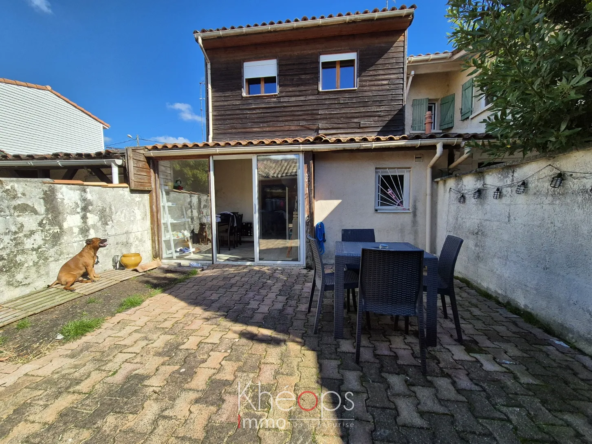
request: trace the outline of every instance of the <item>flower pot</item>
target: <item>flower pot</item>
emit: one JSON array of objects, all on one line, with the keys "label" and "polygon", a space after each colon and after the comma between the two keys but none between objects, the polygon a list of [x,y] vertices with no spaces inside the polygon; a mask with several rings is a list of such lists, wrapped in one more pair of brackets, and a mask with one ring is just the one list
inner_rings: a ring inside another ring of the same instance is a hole
[{"label": "flower pot", "polygon": [[124,254],[122,255],[120,260],[121,264],[126,268],[124,269],[133,269],[135,268],[141,263],[142,259],[141,255],[138,253],[130,253],[128,254]]}]

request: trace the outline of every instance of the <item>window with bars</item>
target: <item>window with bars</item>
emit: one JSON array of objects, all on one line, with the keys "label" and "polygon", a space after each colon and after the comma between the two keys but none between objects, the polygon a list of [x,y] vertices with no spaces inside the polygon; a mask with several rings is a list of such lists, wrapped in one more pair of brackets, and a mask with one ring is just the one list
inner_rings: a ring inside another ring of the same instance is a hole
[{"label": "window with bars", "polygon": [[375,210],[385,212],[406,212],[410,211],[410,193],[409,187],[410,169],[392,168],[380,168],[376,170],[376,191]]}]

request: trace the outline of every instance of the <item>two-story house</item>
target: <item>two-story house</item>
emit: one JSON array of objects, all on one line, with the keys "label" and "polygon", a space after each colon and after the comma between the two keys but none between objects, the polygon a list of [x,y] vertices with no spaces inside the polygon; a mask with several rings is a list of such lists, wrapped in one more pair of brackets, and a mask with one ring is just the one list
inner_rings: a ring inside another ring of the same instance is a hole
[{"label": "two-story house", "polygon": [[[412,23],[415,7],[404,7],[281,21],[195,32],[195,38],[203,53],[207,76],[207,143],[154,145],[145,148],[162,190],[158,195],[162,230],[158,233],[161,257],[204,259],[213,252],[213,262],[268,263],[305,263],[305,236],[318,221],[326,226],[326,259],[332,261],[334,242],[340,239],[342,228],[374,228],[378,240],[402,240],[432,249],[432,170],[446,169],[465,140],[476,135],[434,131],[428,135],[418,120],[411,131],[406,128],[409,119],[420,111],[410,109],[417,102],[407,95],[410,86],[421,84],[418,67],[412,84],[407,56],[407,29]],[[179,207],[191,208],[191,193],[211,198],[210,212],[219,219],[204,213],[196,220],[187,210],[179,213]],[[211,223],[215,249],[204,243],[193,245],[188,233],[206,229]],[[242,224],[250,228],[239,241],[231,232],[236,220],[224,212],[241,214]],[[208,181],[197,179],[196,171],[209,172]],[[473,130],[459,121],[457,131],[469,133]],[[432,102],[428,100],[421,110],[423,116]],[[186,167],[188,159],[193,162],[191,171]]]}]

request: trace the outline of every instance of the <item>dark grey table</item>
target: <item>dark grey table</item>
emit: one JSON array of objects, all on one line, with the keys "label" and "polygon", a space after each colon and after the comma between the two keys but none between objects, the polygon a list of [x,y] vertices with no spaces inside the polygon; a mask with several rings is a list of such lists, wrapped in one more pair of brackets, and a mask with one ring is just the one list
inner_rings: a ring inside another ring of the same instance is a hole
[{"label": "dark grey table", "polygon": [[[387,245],[389,250],[400,251],[416,251],[420,249],[409,243],[403,242],[383,242],[379,243],[363,242],[345,242],[337,241],[335,249],[335,285],[334,296],[335,300],[334,305],[334,336],[337,340],[343,338],[344,308],[344,287],[343,283],[344,275],[344,271],[347,265],[360,265],[361,251],[364,248],[377,248],[382,244]],[[427,268],[427,276],[424,280],[424,283],[427,287],[427,295],[426,346],[437,346],[437,310],[438,258],[430,253],[424,252],[424,264]]]}]

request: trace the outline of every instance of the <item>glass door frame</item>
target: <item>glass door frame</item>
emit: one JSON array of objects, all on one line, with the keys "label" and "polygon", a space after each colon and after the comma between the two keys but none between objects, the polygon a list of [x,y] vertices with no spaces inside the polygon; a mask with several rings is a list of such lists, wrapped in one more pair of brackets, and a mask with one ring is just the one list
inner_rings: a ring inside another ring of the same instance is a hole
[{"label": "glass door frame", "polygon": [[[237,155],[222,155],[210,156],[210,171],[209,175],[210,187],[212,231],[212,260],[214,264],[255,265],[271,265],[304,266],[305,262],[305,230],[304,179],[303,175],[304,169],[304,159],[302,153],[278,153],[270,152],[266,153]],[[265,156],[282,155],[293,155],[297,156],[298,164],[298,170],[297,174],[298,182],[298,234],[299,238],[298,253],[298,261],[263,261],[259,260],[259,193],[257,160],[259,155]],[[254,252],[255,262],[245,261],[218,262],[217,257],[217,236],[215,186],[215,177],[214,160],[239,160],[241,159],[251,159],[253,191],[252,201],[253,205],[253,224]]]}]

